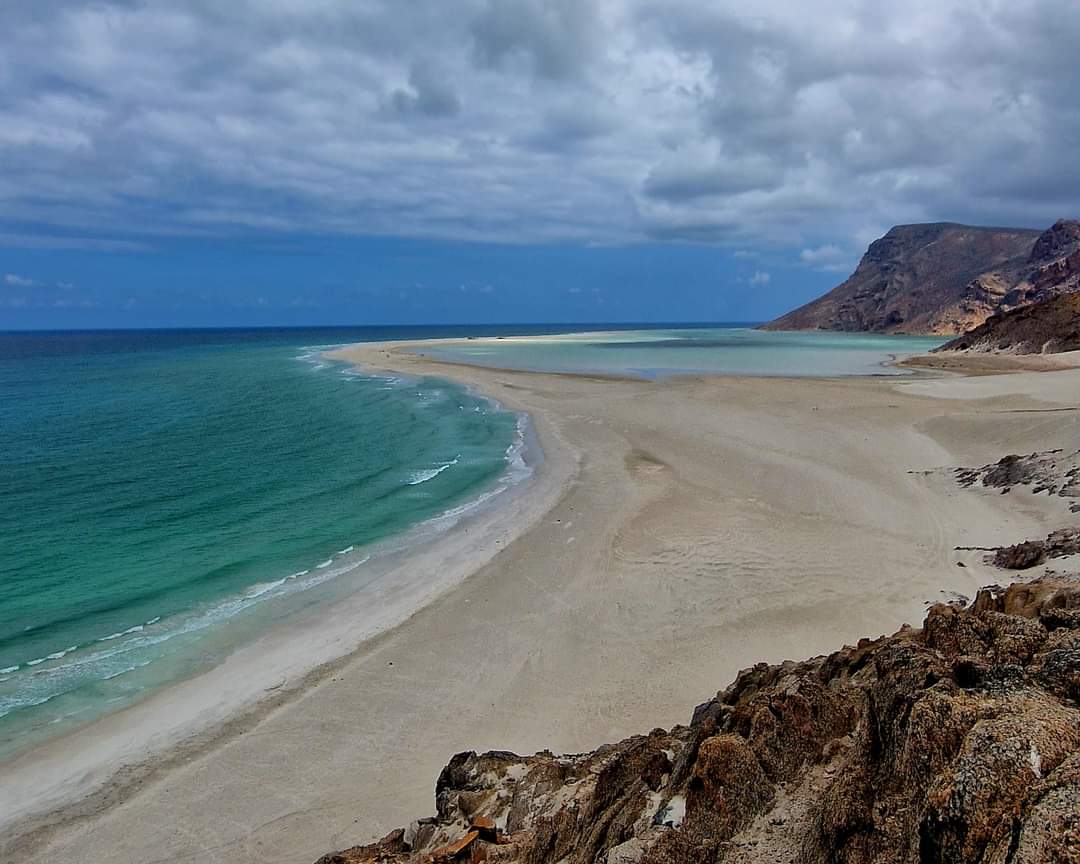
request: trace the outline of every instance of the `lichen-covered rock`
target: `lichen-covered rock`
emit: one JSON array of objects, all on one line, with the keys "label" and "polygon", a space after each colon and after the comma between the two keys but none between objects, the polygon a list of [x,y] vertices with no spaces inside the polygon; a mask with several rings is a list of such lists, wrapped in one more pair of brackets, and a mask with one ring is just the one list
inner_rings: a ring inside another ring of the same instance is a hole
[{"label": "lichen-covered rock", "polygon": [[1011,856],[1008,852],[993,860],[993,864],[1042,864],[1047,861],[1056,864],[1077,864],[1080,860],[1080,755],[1074,754],[1046,777],[1034,785],[1029,796],[1031,803],[1022,822],[1015,823],[1009,847],[1015,849]]},{"label": "lichen-covered rock", "polygon": [[983,589],[969,608],[942,604],[929,610],[924,626],[843,649],[825,658],[748,668],[732,685],[696,710],[690,725],[639,736],[577,756],[458,753],[440,775],[436,790],[437,814],[377,842],[324,857],[319,863],[482,861],[536,864],[688,864],[692,862],[797,862],[801,864],[968,864],[1080,863],[1080,579],[1049,576],[1007,588]]},{"label": "lichen-covered rock", "polygon": [[1001,704],[993,706],[991,715],[977,721],[968,734],[950,770],[937,778],[927,792],[927,808],[920,825],[922,860],[943,861],[984,861],[986,851],[1010,842],[1014,823],[1020,816],[1034,784],[1080,747],[1080,723],[1076,711],[1038,697],[1010,696]]}]

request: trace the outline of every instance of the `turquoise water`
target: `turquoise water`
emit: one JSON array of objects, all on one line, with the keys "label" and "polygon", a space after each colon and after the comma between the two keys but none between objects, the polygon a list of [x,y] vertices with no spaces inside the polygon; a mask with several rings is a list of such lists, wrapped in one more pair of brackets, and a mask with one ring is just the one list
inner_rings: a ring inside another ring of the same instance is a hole
[{"label": "turquoise water", "polygon": [[387,546],[408,542],[413,530],[507,485],[521,444],[519,418],[446,381],[369,377],[322,358],[323,347],[365,340],[479,336],[471,341],[426,352],[457,360],[519,368],[659,376],[690,371],[788,375],[892,374],[882,363],[891,355],[925,351],[940,340],[836,334],[764,334],[740,327],[617,330],[575,335],[551,335],[552,328],[518,328],[528,339],[495,339],[492,328],[0,334],[0,757],[137,701],[151,691],[208,668],[276,623],[331,602],[359,585]]},{"label": "turquoise water", "polygon": [[310,602],[341,573],[357,571],[375,545],[482,493],[504,474],[518,434],[518,417],[445,381],[367,378],[344,366],[323,361],[318,347],[298,341],[324,333],[263,336],[101,335],[0,336],[0,754],[13,750],[135,700],[150,690],[214,664],[241,639]]},{"label": "turquoise water", "polygon": [[893,357],[924,353],[943,342],[940,338],[816,332],[764,332],[741,326],[722,327],[627,330],[500,339],[485,338],[436,349],[424,349],[424,353],[445,359],[504,368],[657,377],[685,373],[818,377],[905,374],[905,370],[885,365]]}]

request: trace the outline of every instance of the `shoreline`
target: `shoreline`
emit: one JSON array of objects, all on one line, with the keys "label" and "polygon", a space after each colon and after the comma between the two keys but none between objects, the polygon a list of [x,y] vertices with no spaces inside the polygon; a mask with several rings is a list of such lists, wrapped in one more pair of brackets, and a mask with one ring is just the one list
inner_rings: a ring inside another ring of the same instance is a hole
[{"label": "shoreline", "polygon": [[1063,370],[1080,366],[1080,351],[1064,352],[1053,354],[1027,354],[970,351],[942,351],[905,358],[895,362],[897,366],[920,371],[928,370],[946,374],[961,374],[972,377],[988,375],[1010,374],[1018,372],[1042,372]]},{"label": "shoreline", "polygon": [[[251,642],[241,645],[216,666],[153,691],[142,700],[17,753],[0,763],[0,852],[31,849],[46,841],[56,823],[80,819],[108,808],[124,793],[257,724],[259,720],[333,675],[334,671],[455,586],[492,555],[483,545],[505,546],[542,516],[545,509],[574,470],[573,453],[557,449],[556,441],[542,443],[528,413],[508,407],[485,393],[475,393],[497,408],[517,414],[519,436],[511,446],[527,466],[528,475],[515,482],[505,480],[515,469],[510,460],[492,488],[399,534],[378,542],[342,579],[371,562],[373,573],[364,584],[321,609],[275,625]],[[363,618],[374,586],[381,608],[357,629],[353,618]],[[408,577],[405,571],[436,573],[435,562],[453,565],[428,582]],[[450,528],[432,529],[433,524],[449,518],[454,520]],[[366,375],[393,371],[372,369]]]},{"label": "shoreline", "polygon": [[[1032,529],[1048,520],[1042,501],[1004,502],[977,495],[962,498],[938,478],[923,483],[892,469],[865,471],[871,452],[918,468],[954,457],[933,436],[962,440],[965,410],[946,411],[943,423],[930,403],[957,401],[950,378],[797,379],[693,376],[661,382],[559,373],[522,372],[433,360],[407,351],[411,343],[364,343],[343,351],[366,370],[448,377],[530,417],[545,452],[544,501],[536,490],[519,494],[519,512],[505,513],[503,541],[457,559],[462,578],[398,624],[277,691],[200,739],[169,748],[117,785],[36,822],[40,833],[1,836],[0,847],[33,855],[54,838],[70,853],[88,825],[119,826],[140,800],[153,797],[142,809],[165,806],[160,780],[195,783],[192,772],[217,772],[206,760],[236,749],[252,757],[253,737],[294,717],[325,720],[331,748],[358,736],[374,749],[362,782],[371,792],[337,790],[327,808],[357,808],[361,814],[342,828],[351,843],[375,836],[398,817],[379,809],[377,776],[396,776],[393,754],[412,753],[418,739],[377,730],[407,704],[473,717],[443,733],[407,769],[409,791],[396,803],[400,812],[424,812],[429,806],[427,784],[450,754],[443,745],[583,748],[650,724],[686,722],[688,696],[697,702],[729,681],[733,666],[840,647],[836,640],[877,634],[921,612],[920,603],[938,592],[972,590],[981,566],[973,559],[961,570],[945,537],[926,549],[905,550],[922,533],[918,504],[948,502],[936,515],[967,539]],[[836,525],[850,534],[850,520],[868,520],[874,546],[895,547],[915,584],[862,586],[859,570],[880,552],[853,562],[822,551],[822,541],[849,545],[814,499],[824,490],[844,514]],[[784,521],[782,537],[807,555],[808,574],[785,575],[787,595],[765,582],[756,586],[762,597],[734,591],[749,569],[752,583],[784,565],[762,540],[777,507]],[[805,458],[824,435],[842,434],[859,453],[819,468]],[[386,689],[384,655],[428,687],[408,694]],[[272,834],[292,823],[295,848],[264,860],[296,860],[309,835],[292,822],[305,808],[293,807]],[[859,423],[894,436],[896,455],[862,443]],[[895,430],[888,411],[913,384],[910,410]],[[700,645],[682,645],[683,616],[705,628]],[[344,726],[358,709],[377,718],[374,734]],[[840,423],[814,416],[816,401],[842,403]],[[731,408],[737,428],[731,433],[708,412],[711,403]],[[720,665],[686,663],[720,646],[729,654]],[[700,440],[712,430],[735,459],[721,458]],[[227,842],[231,861],[241,848],[255,861],[244,832]],[[353,714],[313,713],[341,698],[353,706]],[[495,649],[458,625],[460,618],[489,633]],[[300,777],[307,769],[278,744],[276,751]],[[435,656],[424,646],[441,633],[448,647]],[[352,697],[328,693],[331,684],[349,681]],[[505,628],[528,620],[532,641]],[[658,671],[690,679],[677,684],[652,680]],[[976,399],[1014,399],[1001,387]],[[740,539],[750,552],[724,563]],[[576,572],[590,563],[604,571],[603,578]],[[707,481],[692,476],[700,463],[710,463]],[[337,836],[321,826],[323,852]],[[579,683],[563,677],[585,661]],[[874,495],[892,493],[897,500],[883,507]],[[172,857],[181,857],[182,838],[172,838]],[[496,700],[479,715],[480,693]],[[609,670],[592,669],[598,650]],[[224,794],[227,778],[217,778],[214,795]],[[309,760],[326,770],[330,763],[317,754]],[[739,466],[739,458],[755,464],[757,474]],[[522,609],[526,597],[547,607]],[[672,549],[671,531],[687,533]],[[548,643],[559,632],[570,647]],[[622,647],[613,655],[600,635]],[[186,814],[192,824],[215,816]],[[933,560],[934,575],[916,574]],[[778,430],[777,418],[795,427]]]}]

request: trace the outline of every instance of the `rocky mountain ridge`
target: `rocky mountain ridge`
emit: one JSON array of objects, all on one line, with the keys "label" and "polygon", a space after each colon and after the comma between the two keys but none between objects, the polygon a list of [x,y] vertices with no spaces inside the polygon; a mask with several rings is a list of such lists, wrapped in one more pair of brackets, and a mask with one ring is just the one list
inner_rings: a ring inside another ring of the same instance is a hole
[{"label": "rocky mountain ridge", "polygon": [[921,630],[905,627],[892,636],[862,641],[826,657],[745,669],[731,686],[697,708],[689,725],[637,736],[586,754],[559,757],[547,751],[526,758],[507,752],[459,753],[444,769],[436,785],[436,815],[410,824],[375,843],[324,856],[317,864],[350,864],[461,861],[524,862],[531,864],[681,864],[685,862],[780,862],[860,864],[871,862],[1026,864],[1080,860],[1080,579],[1051,574],[1029,583],[983,589],[969,606],[942,603],[931,607]]},{"label": "rocky mountain ridge", "polygon": [[763,329],[782,330],[823,329],[828,330],[957,335],[978,326],[994,315],[1080,289],[1080,221],[1060,220],[1044,232],[1026,229],[973,227],[949,223],[938,223],[896,226],[869,246],[853,275],[823,296],[765,325]]}]

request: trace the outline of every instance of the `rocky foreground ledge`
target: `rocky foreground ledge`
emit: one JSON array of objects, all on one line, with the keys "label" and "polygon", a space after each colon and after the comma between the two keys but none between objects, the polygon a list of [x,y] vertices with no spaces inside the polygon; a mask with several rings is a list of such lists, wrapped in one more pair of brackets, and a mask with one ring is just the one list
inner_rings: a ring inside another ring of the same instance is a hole
[{"label": "rocky foreground ledge", "polygon": [[1080,578],[1050,574],[1032,582],[982,590],[970,606],[938,604],[929,610],[922,630],[910,628],[818,659],[745,669],[729,688],[695,710],[690,726],[652,732],[576,756],[459,753],[443,770],[436,785],[437,814],[393,832],[377,843],[324,856],[318,864],[451,861],[527,862],[531,864],[725,862],[983,862],[990,864],[1080,861]]}]

